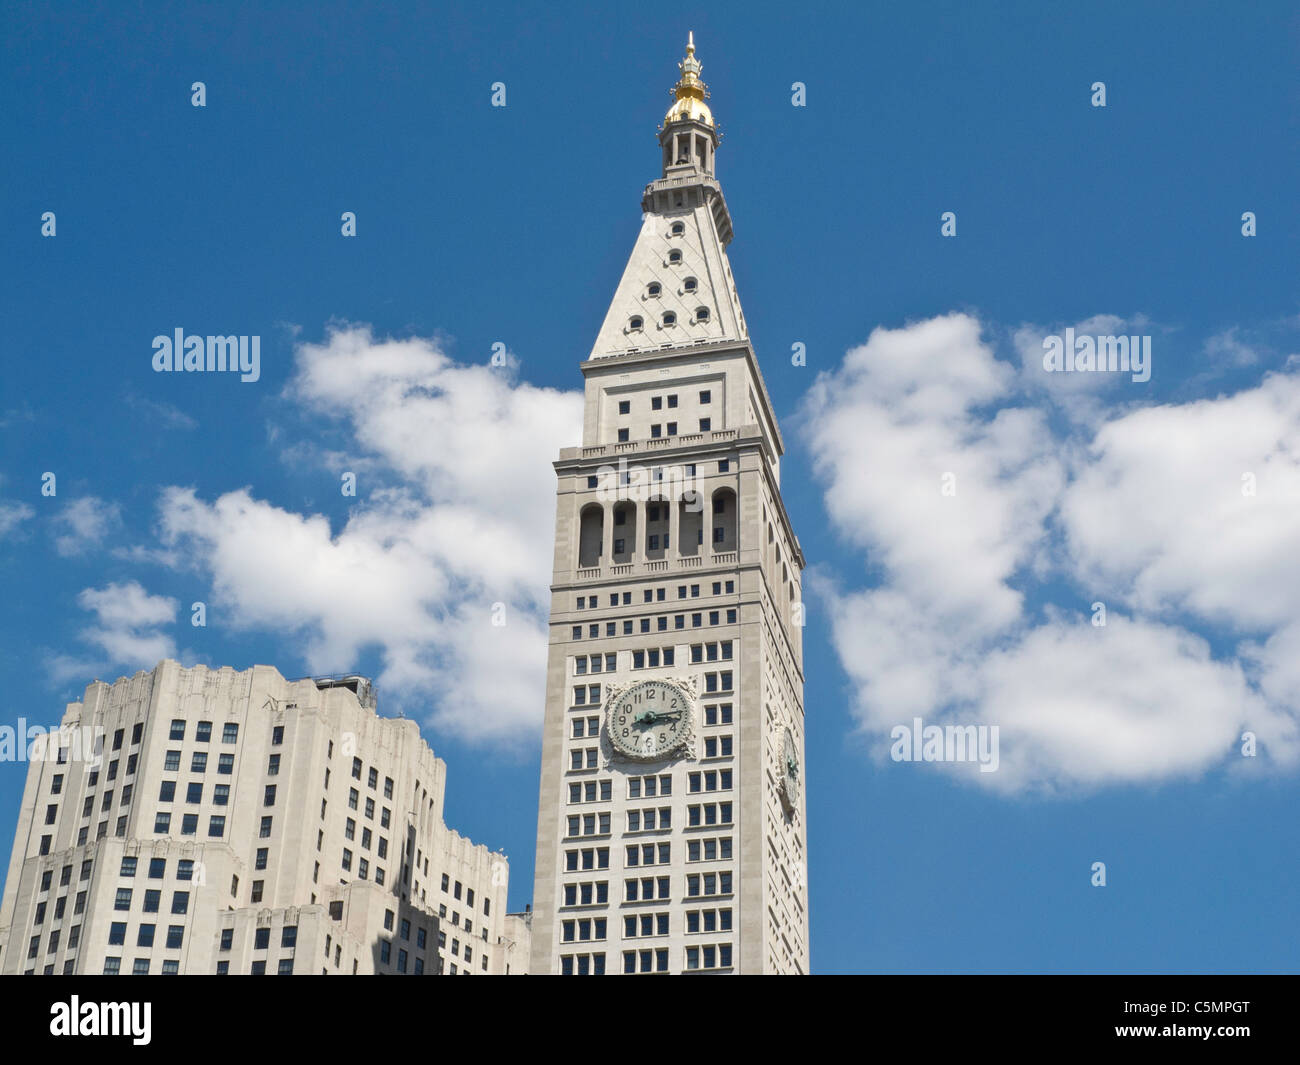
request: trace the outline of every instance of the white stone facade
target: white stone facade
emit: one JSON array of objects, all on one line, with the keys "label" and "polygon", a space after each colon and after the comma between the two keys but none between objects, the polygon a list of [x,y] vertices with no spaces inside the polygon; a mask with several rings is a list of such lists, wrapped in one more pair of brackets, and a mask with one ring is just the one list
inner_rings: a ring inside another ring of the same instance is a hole
[{"label": "white stone facade", "polygon": [[[702,100],[692,48],[661,140],[665,173],[645,190],[643,226],[590,358],[586,363],[583,446],[563,450],[558,463],[555,553],[532,932],[532,973],[589,974],[680,972],[806,973],[809,967],[805,801],[801,573],[805,561],[781,500],[779,460],[784,446],[743,319],[726,255],[732,224],[714,175],[716,132]],[[688,699],[694,726],[689,744],[656,761],[634,761],[615,755],[606,730],[610,699],[642,680],[672,680]],[[652,343],[642,338],[664,306],[677,316]],[[682,298],[693,278],[692,303],[709,311],[684,322]]]},{"label": "white stone facade", "polygon": [[504,972],[508,866],[505,858],[456,834],[442,822],[446,767],[422,739],[415,721],[378,717],[364,678],[286,680],[272,667],[207,669],[168,662],[110,685],[96,681],[64,712],[63,727],[98,729],[104,740],[98,760],[60,762],[58,755],[31,762],[0,912],[0,973],[465,973]]}]

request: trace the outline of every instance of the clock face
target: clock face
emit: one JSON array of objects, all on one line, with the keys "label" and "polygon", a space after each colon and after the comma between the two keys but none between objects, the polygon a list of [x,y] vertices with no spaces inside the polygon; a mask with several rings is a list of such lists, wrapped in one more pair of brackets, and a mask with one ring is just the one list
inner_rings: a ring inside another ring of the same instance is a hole
[{"label": "clock face", "polygon": [[797,749],[792,731],[787,728],[784,732],[782,747],[782,789],[787,803],[793,810],[797,805],[799,786],[800,766]]},{"label": "clock face", "polygon": [[635,684],[615,697],[609,706],[607,724],[610,740],[616,751],[627,757],[647,761],[661,759],[687,742],[691,728],[691,699],[683,690],[670,682],[653,680]]}]

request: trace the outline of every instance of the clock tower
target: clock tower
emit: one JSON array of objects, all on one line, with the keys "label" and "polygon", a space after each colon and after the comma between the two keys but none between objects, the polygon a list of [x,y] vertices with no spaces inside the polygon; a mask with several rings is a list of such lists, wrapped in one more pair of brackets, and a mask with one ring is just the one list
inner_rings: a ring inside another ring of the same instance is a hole
[{"label": "clock tower", "polygon": [[751,342],[727,255],[734,229],[715,169],[719,136],[691,36],[660,134],[662,173],[643,190],[641,228],[583,372],[585,409],[582,446],[562,450],[558,461],[556,526],[530,971],[536,974],[807,973],[809,965],[806,857],[801,572],[805,561],[782,501],[779,476],[783,442]]}]

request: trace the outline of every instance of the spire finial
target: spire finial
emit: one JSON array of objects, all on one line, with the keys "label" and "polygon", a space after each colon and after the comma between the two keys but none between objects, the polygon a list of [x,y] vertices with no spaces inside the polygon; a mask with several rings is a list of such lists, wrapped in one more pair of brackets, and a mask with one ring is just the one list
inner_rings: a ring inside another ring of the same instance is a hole
[{"label": "spire finial", "polygon": [[680,76],[673,88],[675,102],[665,117],[665,124],[689,118],[713,126],[712,114],[704,101],[708,94],[707,87],[700,77],[702,65],[695,55],[693,31],[689,31],[685,57],[678,64]]}]

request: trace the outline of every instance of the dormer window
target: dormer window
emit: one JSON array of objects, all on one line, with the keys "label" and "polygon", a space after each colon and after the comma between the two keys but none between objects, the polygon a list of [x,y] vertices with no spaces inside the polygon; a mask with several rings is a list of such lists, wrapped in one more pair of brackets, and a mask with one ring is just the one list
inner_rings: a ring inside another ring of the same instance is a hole
[{"label": "dormer window", "polygon": [[664,326],[674,326],[676,323],[676,316],[675,312],[669,311],[664,313],[662,321]]},{"label": "dormer window", "polygon": [[685,231],[685,225],[679,221],[673,223],[671,227],[671,234],[674,236],[679,236],[683,235]]},{"label": "dormer window", "polygon": [[670,251],[668,257],[668,262],[671,264],[680,264],[682,260],[682,254],[680,250],[675,249]]},{"label": "dormer window", "polygon": [[688,277],[683,281],[684,291],[688,293],[692,293],[696,291],[698,286],[697,280],[693,277]]},{"label": "dormer window", "polygon": [[629,321],[629,330],[634,331],[640,331],[643,327],[643,319],[639,316],[632,316]]},{"label": "dormer window", "polygon": [[709,308],[701,306],[696,309],[695,314],[696,320],[700,322],[704,322],[709,320],[710,314]]},{"label": "dormer window", "polygon": [[661,292],[661,285],[657,282],[652,282],[647,287],[647,296],[650,298],[656,298],[660,296]]}]

